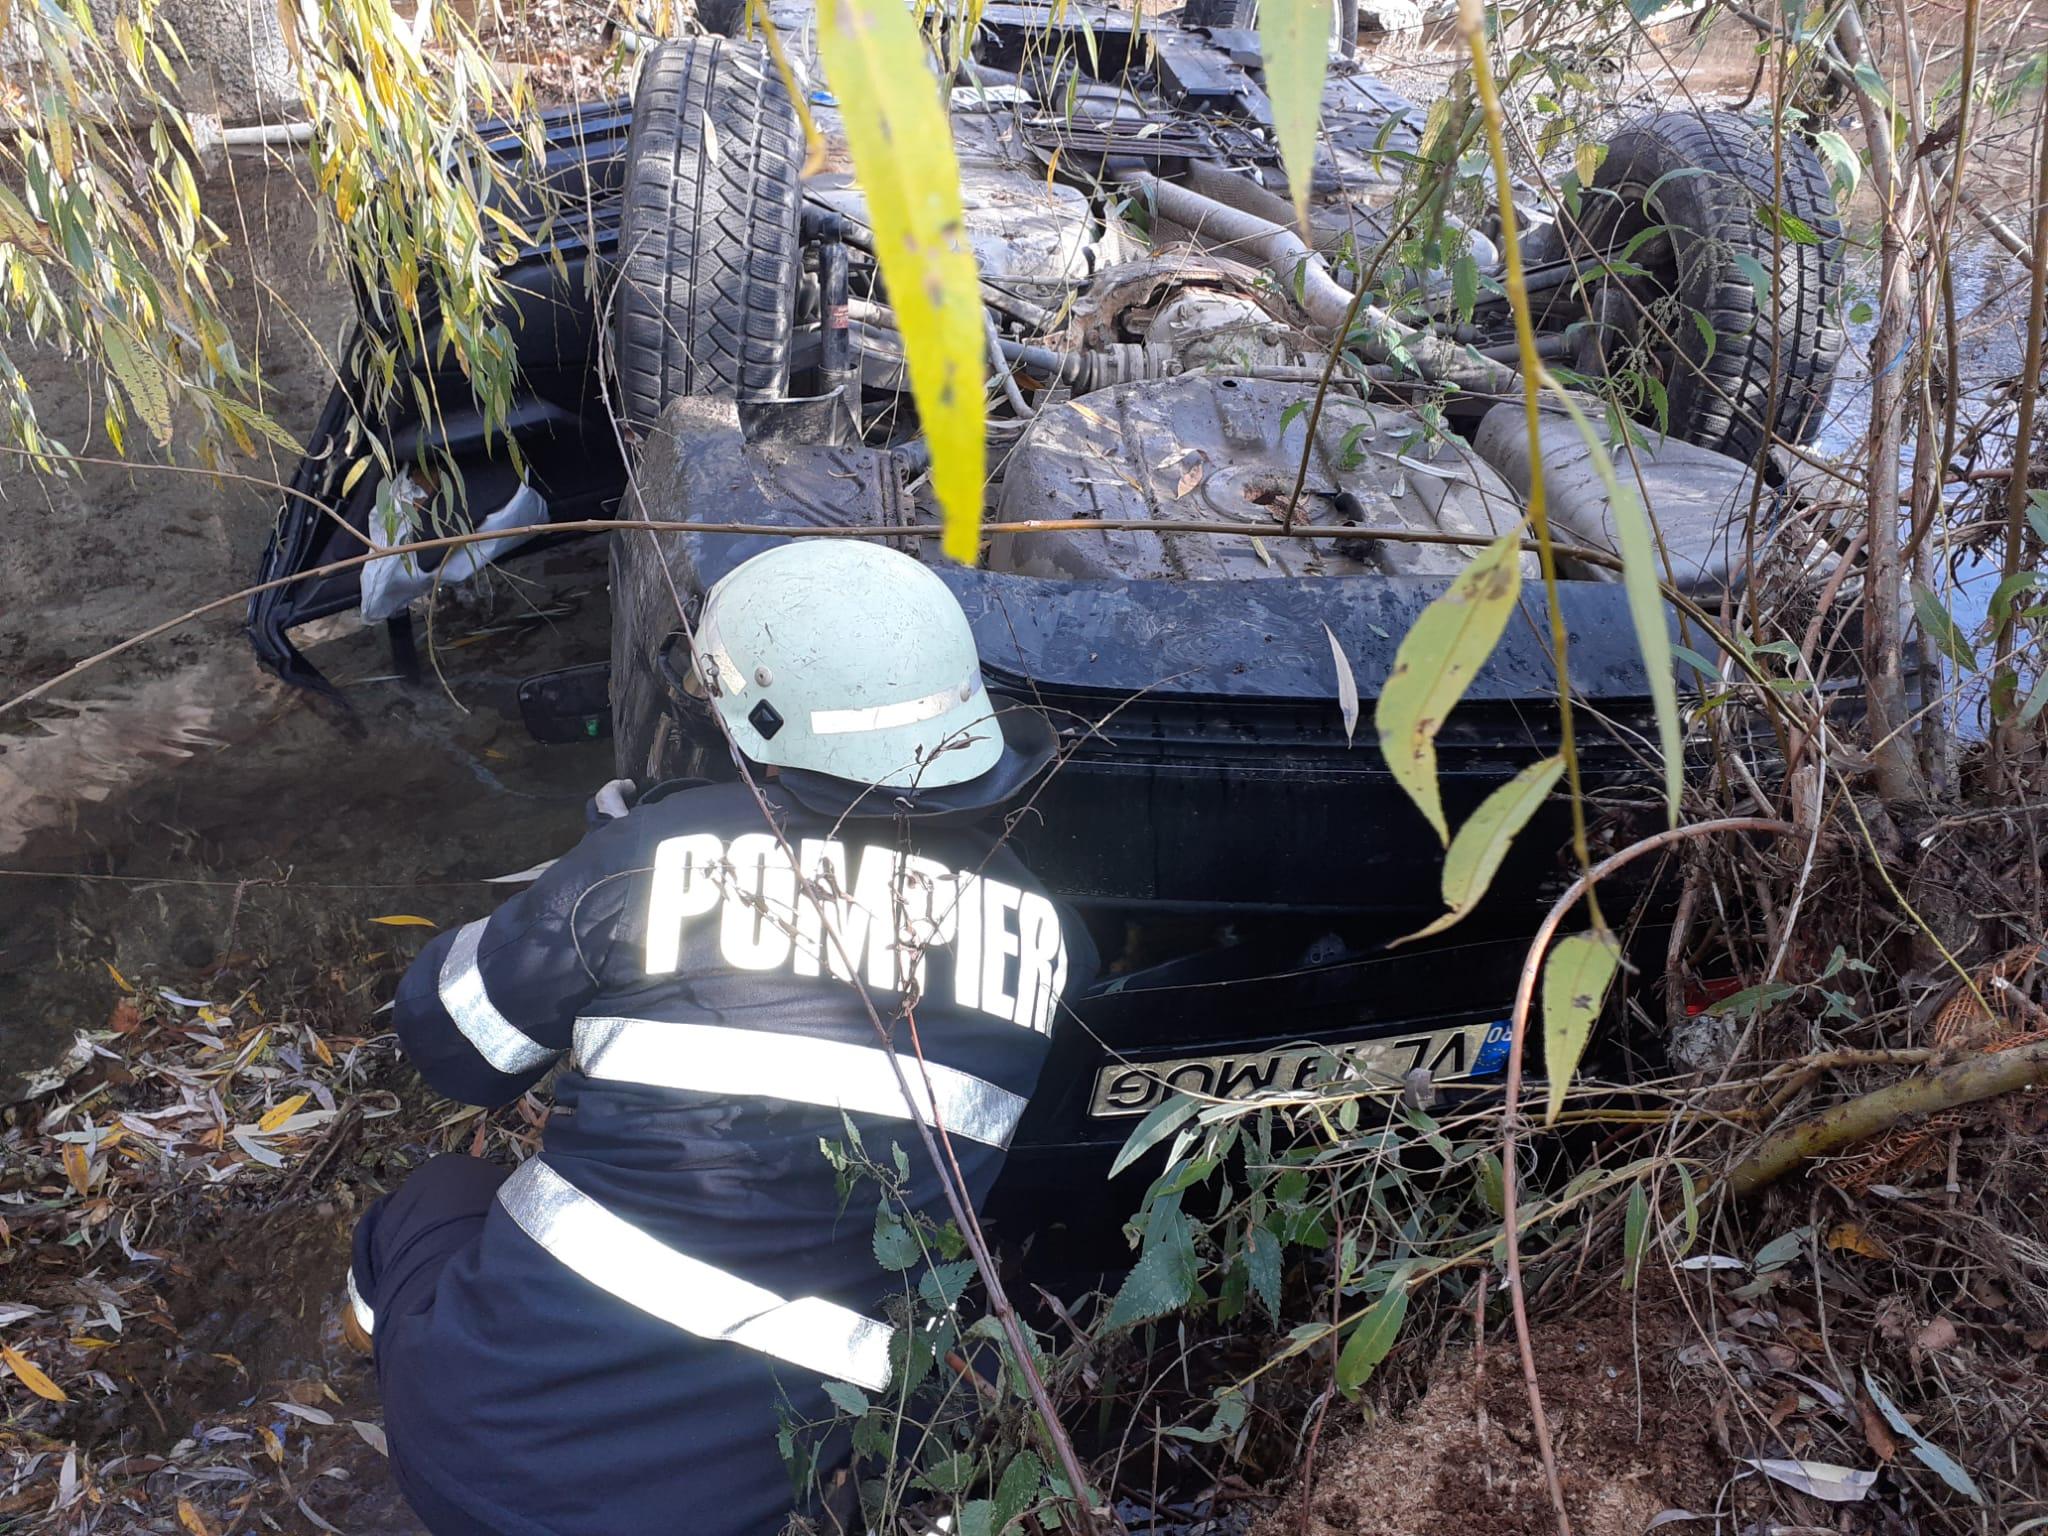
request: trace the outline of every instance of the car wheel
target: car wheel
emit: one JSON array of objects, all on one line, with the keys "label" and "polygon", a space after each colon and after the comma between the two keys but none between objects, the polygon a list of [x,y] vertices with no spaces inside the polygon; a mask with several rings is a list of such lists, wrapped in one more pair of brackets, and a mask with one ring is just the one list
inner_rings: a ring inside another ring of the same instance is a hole
[{"label": "car wheel", "polygon": [[693,394],[745,399],[777,395],[786,387],[798,270],[801,138],[797,115],[763,47],[715,36],[661,44],[647,56],[638,85],[626,155],[613,326],[622,419],[630,434],[643,435],[675,399]]},{"label": "car wheel", "polygon": [[1584,328],[1577,358],[1580,371],[1643,383],[1635,402],[1643,419],[1680,439],[1751,461],[1773,438],[1802,445],[1817,433],[1846,340],[1838,308],[1842,273],[1841,228],[1828,178],[1810,145],[1786,135],[1777,166],[1769,137],[1748,119],[1726,112],[1663,112],[1636,119],[1616,133],[1582,204],[1580,226],[1568,243],[1582,263],[1617,259],[1629,265],[1619,275],[1588,285],[1594,323]]}]

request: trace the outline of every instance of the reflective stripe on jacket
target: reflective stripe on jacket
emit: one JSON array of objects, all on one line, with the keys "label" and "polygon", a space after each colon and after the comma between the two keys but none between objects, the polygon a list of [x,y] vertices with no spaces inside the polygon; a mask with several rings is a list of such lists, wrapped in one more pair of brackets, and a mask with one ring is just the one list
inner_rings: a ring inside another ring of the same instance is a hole
[{"label": "reflective stripe on jacket", "polygon": [[[1035,1085],[1062,998],[1086,982],[1095,962],[1085,932],[1062,916],[1017,859],[982,830],[819,815],[781,794],[773,829],[743,786],[705,786],[658,798],[595,831],[510,903],[430,943],[400,985],[395,1024],[408,1053],[431,1084],[453,1097],[486,1105],[514,1099],[566,1056],[541,1154],[504,1185],[497,1214],[606,1297],[672,1325],[676,1350],[746,1348],[800,1371],[880,1389],[890,1376],[890,1330],[876,1316],[891,1281],[873,1259],[871,1216],[844,1203],[819,1143],[846,1141],[848,1122],[871,1158],[887,1165],[892,1142],[910,1157],[909,1199],[930,1211],[944,1209],[912,1121],[914,1111],[948,1131],[972,1200],[985,1196]],[[520,1305],[517,1276],[480,1275],[493,1307]],[[885,1043],[853,982],[860,978],[889,1033]]]}]

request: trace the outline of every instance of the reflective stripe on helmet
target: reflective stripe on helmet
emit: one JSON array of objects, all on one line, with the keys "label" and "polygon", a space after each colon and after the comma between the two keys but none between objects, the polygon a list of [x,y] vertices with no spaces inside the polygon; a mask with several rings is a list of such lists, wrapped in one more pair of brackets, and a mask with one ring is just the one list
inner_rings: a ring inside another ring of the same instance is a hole
[{"label": "reflective stripe on helmet", "polygon": [[498,1199],[512,1219],[548,1253],[586,1281],[658,1319],[697,1337],[728,1341],[818,1373],[879,1392],[889,1384],[892,1328],[816,1296],[789,1300],[667,1246],[574,1187],[537,1157],[524,1162],[500,1187]]},{"label": "reflective stripe on helmet", "polygon": [[375,1312],[361,1296],[352,1263],[347,1272],[345,1286],[348,1303],[356,1320],[366,1335],[373,1335],[375,1328]]},{"label": "reflective stripe on helmet", "polygon": [[488,919],[480,919],[459,929],[440,969],[437,983],[440,1002],[467,1040],[492,1067],[508,1075],[523,1074],[554,1059],[559,1053],[539,1044],[509,1021],[491,1000],[477,964],[478,945]]},{"label": "reflective stripe on helmet", "polygon": [[[883,1049],[788,1033],[621,1017],[580,1018],[575,1025],[575,1060],[580,1070],[591,1077],[708,1094],[772,1098],[900,1119],[912,1118],[895,1070]],[[905,1056],[901,1064],[923,1116],[953,1134],[1006,1149],[1027,1102],[1023,1097],[966,1072]]]},{"label": "reflective stripe on helmet", "polygon": [[814,710],[810,713],[811,731],[817,735],[833,735],[894,729],[936,718],[972,696],[972,682],[962,687],[945,689],[920,697],[861,708]]}]

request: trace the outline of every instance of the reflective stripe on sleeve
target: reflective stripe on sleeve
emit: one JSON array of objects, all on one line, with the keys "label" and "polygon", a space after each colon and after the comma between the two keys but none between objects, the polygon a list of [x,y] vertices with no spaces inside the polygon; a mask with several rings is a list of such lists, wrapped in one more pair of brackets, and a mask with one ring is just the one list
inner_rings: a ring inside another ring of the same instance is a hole
[{"label": "reflective stripe on sleeve", "polygon": [[[806,1036],[703,1024],[619,1017],[580,1018],[575,1025],[575,1061],[590,1077],[707,1094],[772,1098],[900,1119],[912,1118],[895,1071],[883,1049]],[[935,1118],[947,1131],[991,1146],[1007,1148],[1027,1102],[1024,1097],[965,1072],[905,1055],[900,1063],[927,1121]]]},{"label": "reflective stripe on sleeve", "polygon": [[662,1321],[700,1338],[728,1341],[818,1373],[880,1392],[890,1382],[890,1327],[819,1297],[787,1299],[663,1244],[573,1186],[537,1157],[524,1162],[500,1187],[499,1200],[513,1220],[548,1253],[586,1281]]},{"label": "reflective stripe on sleeve", "polygon": [[373,1335],[375,1328],[375,1313],[362,1296],[358,1286],[352,1262],[347,1271],[345,1284],[347,1300],[356,1320],[366,1335]]},{"label": "reflective stripe on sleeve", "polygon": [[518,1075],[550,1062],[560,1053],[538,1044],[510,1021],[491,1001],[477,963],[478,946],[488,919],[480,919],[459,929],[438,974],[438,999],[467,1040],[490,1065],[503,1074]]}]

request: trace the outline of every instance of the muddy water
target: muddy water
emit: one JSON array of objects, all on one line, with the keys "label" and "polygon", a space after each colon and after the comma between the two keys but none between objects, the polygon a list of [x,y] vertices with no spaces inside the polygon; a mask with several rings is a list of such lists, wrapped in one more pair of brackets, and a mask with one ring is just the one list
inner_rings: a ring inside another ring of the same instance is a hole
[{"label": "muddy water", "polygon": [[[272,964],[279,990],[374,953],[402,959],[424,931],[371,925],[370,917],[411,913],[443,922],[478,915],[507,892],[483,881],[560,853],[581,831],[583,799],[609,772],[607,744],[538,749],[517,723],[513,688],[525,673],[601,655],[606,636],[602,562],[595,550],[563,552],[436,621],[439,677],[413,686],[395,680],[381,637],[347,618],[328,621],[314,660],[350,691],[347,712],[285,690],[257,669],[239,632],[239,605],[95,669],[52,697],[0,718],[0,1104],[107,1014],[118,993],[108,970],[196,994],[224,961],[254,956]],[[250,579],[278,501],[273,487],[183,472],[177,466],[92,466],[53,484],[0,468],[0,697],[7,697],[148,626],[231,592]],[[206,189],[214,216],[237,235],[231,294],[243,338],[260,363],[269,410],[292,431],[309,428],[327,393],[348,307],[316,249],[316,223],[293,174],[239,158]],[[112,456],[95,431],[92,393],[62,359],[29,356],[26,369],[54,432],[80,454]],[[283,456],[248,473],[281,481],[293,468]],[[358,999],[365,1020],[382,998]]]}]

